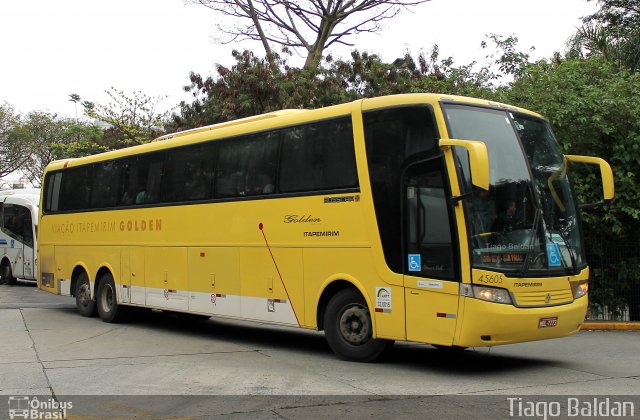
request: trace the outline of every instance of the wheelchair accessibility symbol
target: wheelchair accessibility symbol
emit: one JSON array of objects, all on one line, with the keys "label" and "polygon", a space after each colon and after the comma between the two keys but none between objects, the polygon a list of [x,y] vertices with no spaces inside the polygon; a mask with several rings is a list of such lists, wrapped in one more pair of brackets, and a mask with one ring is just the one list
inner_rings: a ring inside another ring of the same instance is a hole
[{"label": "wheelchair accessibility symbol", "polygon": [[414,271],[421,271],[421,255],[419,254],[408,254],[408,269],[410,272]]},{"label": "wheelchair accessibility symbol", "polygon": [[559,267],[562,265],[560,251],[559,246],[555,243],[547,244],[548,264],[549,267]]}]

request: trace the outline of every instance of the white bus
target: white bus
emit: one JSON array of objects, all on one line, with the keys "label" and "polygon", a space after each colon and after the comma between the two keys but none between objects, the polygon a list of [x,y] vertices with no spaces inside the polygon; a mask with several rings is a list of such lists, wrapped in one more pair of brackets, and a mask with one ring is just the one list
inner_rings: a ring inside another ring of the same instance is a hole
[{"label": "white bus", "polygon": [[0,191],[0,283],[9,284],[15,284],[17,278],[35,281],[37,272],[36,251],[38,212],[40,189],[33,188],[29,189],[21,189]]}]

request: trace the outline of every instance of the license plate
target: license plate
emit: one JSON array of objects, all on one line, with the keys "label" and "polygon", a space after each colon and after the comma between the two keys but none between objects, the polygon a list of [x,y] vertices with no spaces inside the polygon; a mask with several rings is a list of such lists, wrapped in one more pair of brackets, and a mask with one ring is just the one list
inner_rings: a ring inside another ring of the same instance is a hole
[{"label": "license plate", "polygon": [[558,317],[551,317],[547,318],[540,318],[538,326],[540,328],[554,327],[557,326],[558,321]]}]

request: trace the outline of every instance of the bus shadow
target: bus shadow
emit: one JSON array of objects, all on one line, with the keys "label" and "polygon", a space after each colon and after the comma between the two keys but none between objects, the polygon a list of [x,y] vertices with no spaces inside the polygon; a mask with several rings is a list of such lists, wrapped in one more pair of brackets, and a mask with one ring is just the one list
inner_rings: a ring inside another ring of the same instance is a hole
[{"label": "bus shadow", "polygon": [[559,367],[563,364],[555,360],[529,357],[525,356],[516,356],[492,353],[490,348],[472,348],[464,350],[443,350],[427,345],[421,345],[409,343],[397,343],[393,350],[388,356],[386,362],[397,366],[413,369],[424,369],[435,372],[455,373],[467,376],[483,376],[489,374],[501,373],[544,368],[545,367]]},{"label": "bus shadow", "polygon": [[[158,330],[192,337],[211,338],[262,350],[271,350],[297,352],[321,358],[338,360],[336,356],[329,347],[322,333],[292,328],[274,327],[270,325],[231,321],[213,318],[209,320],[201,321],[186,320],[174,315],[153,311],[147,311],[137,315],[127,322]],[[482,348],[462,350],[441,350],[429,345],[404,342],[398,342],[378,363],[404,370],[419,370],[460,374],[466,376],[474,376],[534,369],[546,367],[562,367],[563,363],[556,360],[492,353],[489,348]]]},{"label": "bus shadow", "polygon": [[17,279],[15,283],[13,284],[0,283],[0,286],[5,287],[15,287],[19,288],[20,287],[33,288],[37,287],[37,285],[36,281]]}]

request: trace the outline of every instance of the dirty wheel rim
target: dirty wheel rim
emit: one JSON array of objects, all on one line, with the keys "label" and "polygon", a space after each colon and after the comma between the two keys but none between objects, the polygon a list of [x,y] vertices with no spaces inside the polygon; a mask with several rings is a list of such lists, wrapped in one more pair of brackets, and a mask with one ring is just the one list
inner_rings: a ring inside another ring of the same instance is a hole
[{"label": "dirty wheel rim", "polygon": [[352,345],[362,345],[368,342],[371,336],[371,323],[368,315],[368,311],[361,305],[354,304],[346,308],[342,313],[339,320],[339,330],[344,340]]},{"label": "dirty wheel rim", "polygon": [[114,303],[114,296],[113,289],[110,284],[105,284],[101,296],[101,305],[104,312],[109,312],[112,310]]}]

